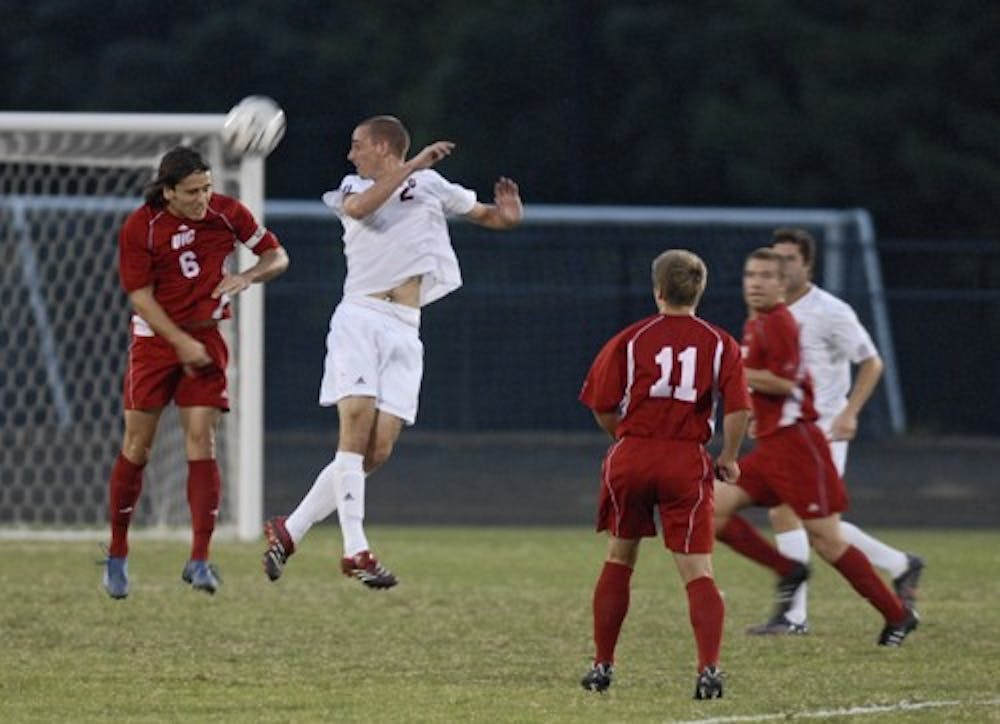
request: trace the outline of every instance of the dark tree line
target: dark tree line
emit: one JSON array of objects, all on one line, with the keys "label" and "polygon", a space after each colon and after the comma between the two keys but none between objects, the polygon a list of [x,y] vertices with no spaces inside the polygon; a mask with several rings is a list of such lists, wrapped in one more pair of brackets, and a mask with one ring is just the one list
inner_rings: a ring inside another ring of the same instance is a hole
[{"label": "dark tree line", "polygon": [[1000,179],[1000,5],[982,0],[955,0],[945,3],[845,0],[737,0],[704,3],[577,0],[549,2],[309,2],[305,0],[194,2],[44,0],[28,3],[0,0],[0,60],[3,68],[0,107],[7,110],[222,112],[244,95],[263,92],[279,100],[290,116],[288,136],[271,160],[269,197],[314,197],[345,172],[348,135],[357,119],[388,111],[406,119],[418,144],[449,137],[460,145],[444,172],[486,194],[498,172],[518,178],[529,202],[697,205],[864,206],[873,212],[882,237],[995,237]]}]

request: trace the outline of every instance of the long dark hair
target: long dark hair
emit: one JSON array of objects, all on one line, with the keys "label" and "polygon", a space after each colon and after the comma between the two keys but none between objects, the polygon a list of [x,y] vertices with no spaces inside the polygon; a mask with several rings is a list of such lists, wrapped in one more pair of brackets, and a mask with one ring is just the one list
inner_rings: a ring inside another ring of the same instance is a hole
[{"label": "long dark hair", "polygon": [[162,207],[166,203],[162,193],[164,188],[173,188],[185,178],[194,173],[210,171],[210,166],[195,149],[183,146],[177,146],[166,153],[161,160],[156,177],[145,187],[144,194],[145,201],[153,207]]}]

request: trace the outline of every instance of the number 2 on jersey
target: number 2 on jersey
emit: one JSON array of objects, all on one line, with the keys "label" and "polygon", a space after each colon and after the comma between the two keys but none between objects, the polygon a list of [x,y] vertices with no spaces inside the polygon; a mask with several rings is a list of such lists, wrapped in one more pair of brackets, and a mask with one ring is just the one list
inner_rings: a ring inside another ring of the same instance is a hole
[{"label": "number 2 on jersey", "polygon": [[660,367],[661,377],[650,387],[650,397],[671,398],[686,402],[693,402],[698,398],[694,383],[697,361],[697,349],[693,347],[687,347],[675,357],[680,363],[680,380],[677,386],[670,385],[670,380],[674,362],[674,349],[670,345],[661,349],[654,359]]}]

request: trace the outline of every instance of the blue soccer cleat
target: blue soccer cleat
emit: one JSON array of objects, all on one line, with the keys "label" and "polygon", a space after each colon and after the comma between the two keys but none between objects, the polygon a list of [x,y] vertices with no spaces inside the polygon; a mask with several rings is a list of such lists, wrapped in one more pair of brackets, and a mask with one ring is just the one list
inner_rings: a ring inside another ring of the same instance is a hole
[{"label": "blue soccer cleat", "polygon": [[105,562],[105,569],[103,575],[103,584],[109,596],[114,599],[123,599],[127,597],[129,592],[128,563],[126,557],[114,557],[108,556]]},{"label": "blue soccer cleat", "polygon": [[191,585],[193,589],[204,591],[210,594],[214,594],[221,584],[221,578],[216,567],[204,560],[192,560],[187,562],[182,572],[182,580]]}]

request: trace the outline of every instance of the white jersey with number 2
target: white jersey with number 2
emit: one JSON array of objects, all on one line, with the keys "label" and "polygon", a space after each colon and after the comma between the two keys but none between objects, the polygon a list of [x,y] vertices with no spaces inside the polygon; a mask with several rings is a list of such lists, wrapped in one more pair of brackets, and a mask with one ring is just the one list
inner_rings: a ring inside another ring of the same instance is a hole
[{"label": "white jersey with number 2", "polygon": [[819,416],[817,423],[823,431],[829,433],[833,420],[845,407],[851,384],[851,364],[858,364],[878,353],[869,334],[850,305],[814,284],[805,295],[788,306],[800,327],[800,342],[806,367],[812,378],[814,389],[814,403]]},{"label": "white jersey with number 2", "polygon": [[447,227],[447,216],[468,214],[476,203],[476,192],[450,182],[431,168],[412,173],[382,206],[365,218],[354,219],[343,212],[343,201],[348,194],[363,192],[375,182],[353,174],[345,176],[338,190],[326,192],[322,200],[339,218],[344,228],[343,238],[347,269],[344,290],[344,297],[385,292],[416,276],[422,277],[420,304],[425,306],[460,287],[462,283],[460,270]]}]

